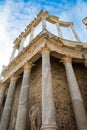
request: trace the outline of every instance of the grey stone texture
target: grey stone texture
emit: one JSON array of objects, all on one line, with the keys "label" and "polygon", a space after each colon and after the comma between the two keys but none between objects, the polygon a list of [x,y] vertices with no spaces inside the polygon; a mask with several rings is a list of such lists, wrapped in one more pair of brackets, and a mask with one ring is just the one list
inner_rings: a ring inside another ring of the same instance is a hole
[{"label": "grey stone texture", "polygon": [[70,63],[65,57],[64,61],[65,60],[64,62],[66,73],[67,78],[69,86],[70,92],[71,97],[74,111],[77,125],[78,129],[87,129],[87,116],[84,106],[80,90],[78,85],[74,71],[72,65],[71,61]]},{"label": "grey stone texture", "polygon": [[53,90],[52,86],[53,88],[52,79],[51,69],[50,60],[50,54],[49,50],[43,50],[42,53],[42,130],[43,128],[43,127],[50,126],[54,126],[56,127],[55,112],[54,99],[53,94]]},{"label": "grey stone texture", "polygon": [[[72,100],[71,102],[70,92],[68,84],[66,75],[64,66],[63,64],[59,62],[59,60],[51,56],[51,69],[52,75],[53,91],[54,101],[56,109],[56,118],[57,126],[59,130],[63,129],[66,130],[70,129],[71,130],[77,130],[77,124],[76,126],[75,116],[73,111]],[[35,61],[35,65],[33,68],[31,72],[30,79],[29,96],[28,104],[29,104],[28,108],[28,112],[29,112],[32,106],[37,103],[39,105],[40,113],[40,120],[43,121],[41,120],[42,116],[42,100],[41,102],[42,96],[42,62],[41,57],[36,63]],[[83,66],[85,65],[84,64],[80,64],[76,63],[77,64],[73,64],[74,71],[78,82],[82,97],[84,105],[85,105],[86,111],[87,113],[87,68]],[[19,99],[21,86],[22,80],[22,76],[21,74],[21,79],[19,79],[16,88],[16,92],[14,97],[14,101],[13,103],[11,115],[9,125],[9,129],[7,130],[12,130],[12,121],[15,114],[17,114],[18,106]],[[30,120],[28,116],[27,121],[27,126],[26,130],[28,130],[31,128],[30,124]]]},{"label": "grey stone texture", "polygon": [[25,64],[23,78],[22,85],[21,89],[19,102],[18,109],[17,117],[16,124],[16,129],[14,130],[25,130],[26,128],[27,119],[28,111],[28,104],[29,90],[29,79],[31,70],[31,66],[29,64],[28,66],[28,62],[26,66]]},{"label": "grey stone texture", "polygon": [[17,77],[12,77],[10,83],[10,85],[8,91],[6,100],[3,112],[0,125],[0,130],[7,130],[8,128],[9,123],[10,119],[10,118],[12,107],[14,97],[17,80]]}]

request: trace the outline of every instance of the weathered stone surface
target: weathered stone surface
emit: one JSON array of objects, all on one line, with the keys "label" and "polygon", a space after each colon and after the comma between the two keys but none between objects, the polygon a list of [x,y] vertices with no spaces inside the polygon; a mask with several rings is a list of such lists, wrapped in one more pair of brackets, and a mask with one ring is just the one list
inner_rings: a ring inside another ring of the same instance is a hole
[{"label": "weathered stone surface", "polygon": [[[22,80],[23,75],[22,74],[20,80],[19,78],[16,86],[16,87],[14,99],[12,107],[11,117],[10,118],[8,130],[12,130],[13,126],[15,130],[16,121],[17,117],[17,113],[19,101],[20,93]],[[14,120],[14,121],[13,122],[13,120]]]},{"label": "weathered stone surface", "polygon": [[50,50],[49,52],[48,48],[44,48],[42,51],[42,130],[43,128],[43,127],[48,126],[56,126],[55,115],[55,108],[54,104],[53,91],[52,86],[53,88],[52,79],[51,69],[50,60]]},{"label": "weathered stone surface", "polygon": [[18,109],[17,117],[16,124],[16,128],[14,129],[19,130],[25,130],[26,128],[27,119],[28,111],[28,104],[29,90],[29,82],[30,78],[31,66],[29,63],[26,63],[24,67],[24,72],[23,76],[22,85],[21,89],[19,102]]},{"label": "weathered stone surface", "polygon": [[4,98],[5,94],[5,90],[6,86],[4,85],[0,85],[0,107],[2,105]]},{"label": "weathered stone surface", "polygon": [[[61,129],[66,130],[70,129],[71,130],[77,130],[75,118],[72,105],[69,89],[66,76],[65,69],[63,64],[59,62],[59,60],[52,57],[51,58],[51,66],[53,82],[53,92],[55,104],[56,110],[56,120],[58,129],[61,130]],[[29,102],[28,110],[29,112],[31,108],[35,103],[39,104],[40,114],[40,120],[41,118],[41,100],[42,96],[41,83],[42,85],[41,81],[42,71],[41,73],[42,68],[41,63],[41,59],[39,59],[35,64],[31,72],[30,81],[29,97],[28,104]],[[87,77],[87,68],[83,66],[85,65],[83,64],[73,64],[73,66],[77,79],[81,92],[83,100],[84,106],[85,104],[86,112],[87,112]],[[13,117],[14,115],[16,116],[17,111],[18,107],[18,103],[19,99],[21,85],[22,79],[20,79],[19,81],[18,79],[18,83],[16,87],[16,91],[14,99],[13,107],[12,108],[11,119],[9,125],[9,130],[11,130]],[[27,129],[25,130],[29,130],[30,128],[30,120],[28,116],[27,119]]]},{"label": "weathered stone surface", "polygon": [[53,89],[55,102],[56,110],[56,116],[57,126],[59,130],[63,129],[64,130],[69,130],[67,129],[73,130],[77,130],[76,123],[73,110],[71,99],[70,95],[69,88],[66,76],[65,69],[63,64],[58,61],[60,60],[53,58],[51,58],[52,75],[53,81]]},{"label": "weathered stone surface", "polygon": [[10,85],[8,91],[6,100],[3,112],[1,120],[0,129],[1,130],[7,130],[9,124],[12,107],[12,105],[14,97],[15,90],[17,81],[17,77],[12,77],[10,83]]},{"label": "weathered stone surface", "polygon": [[75,74],[72,66],[72,61],[70,64],[69,56],[67,59],[66,57],[63,59],[66,72],[67,79],[69,86],[70,93],[72,101],[74,111],[75,115],[75,117],[78,129],[87,129],[87,116],[83,102],[82,98],[78,84],[78,82],[77,82]]},{"label": "weathered stone surface", "polygon": [[[28,130],[34,128],[30,124],[30,119],[28,114],[33,106],[37,104],[40,115],[40,121],[38,126],[42,129],[49,130],[56,130],[58,126],[58,130],[77,130],[78,126],[78,130],[87,130],[87,118],[86,114],[87,110],[87,68],[86,62],[87,56],[87,44],[80,41],[78,36],[73,27],[73,23],[69,22],[60,21],[58,17],[48,14],[48,12],[41,11],[33,21],[27,27],[24,32],[22,32],[19,36],[14,42],[14,48],[11,56],[9,65],[4,67],[4,70],[2,70],[2,76],[5,78],[1,81],[3,85],[5,82],[8,87],[9,80],[14,73],[20,75],[20,78],[16,87],[16,82],[13,77],[11,81],[10,86],[8,90],[7,98],[4,95],[2,90],[0,93],[0,105],[3,104],[4,108],[1,123],[1,130]],[[76,41],[67,40],[62,37],[62,33],[59,26],[66,27],[70,27]],[[68,59],[68,63],[64,62],[66,70],[66,74],[65,72],[64,65],[56,59],[60,59],[65,55],[73,58],[73,63],[79,63],[83,69],[74,65],[77,81],[73,72],[71,61],[72,60]],[[57,30],[60,36],[58,37],[46,30],[46,21],[52,23],[57,26]],[[24,76],[23,73],[23,68],[26,62],[32,62],[36,65],[32,69],[30,81],[28,79],[30,75],[30,71],[27,70],[29,66],[27,64],[24,70]],[[33,39],[34,34],[34,30],[41,21],[42,23],[42,31]],[[30,36],[30,41],[26,48],[23,45],[24,41],[29,34]],[[20,49],[18,55],[14,59],[16,49]],[[51,60],[51,66],[50,64],[49,49],[51,55],[54,56]],[[80,63],[84,63],[85,67]],[[22,87],[20,86],[22,81]],[[29,95],[27,94],[29,89]],[[54,117],[56,112],[56,118]],[[42,55],[41,54],[41,51],[43,51]],[[41,56],[42,56],[42,63],[41,60]],[[42,64],[42,70],[41,67],[41,62]],[[67,78],[65,77],[67,73]],[[21,87],[21,92],[19,91]],[[16,88],[16,93],[14,92]],[[54,109],[56,105],[56,110]],[[74,112],[72,111],[74,107]],[[55,125],[57,121],[57,126]],[[35,127],[37,123],[36,119],[36,122]],[[67,81],[68,78],[68,83]],[[81,89],[81,94],[80,92]],[[81,96],[82,93],[82,98]],[[18,104],[19,101],[19,106]],[[72,106],[73,103],[73,108]],[[85,110],[86,107],[86,112]],[[5,99],[6,98],[6,102]],[[77,121],[77,125],[76,124]]]}]

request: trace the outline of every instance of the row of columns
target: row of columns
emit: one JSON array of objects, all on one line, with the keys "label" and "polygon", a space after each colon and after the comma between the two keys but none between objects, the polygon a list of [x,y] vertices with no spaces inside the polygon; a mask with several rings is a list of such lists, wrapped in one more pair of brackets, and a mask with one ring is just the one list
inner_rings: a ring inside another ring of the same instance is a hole
[{"label": "row of columns", "polygon": [[[41,52],[42,52],[42,124],[41,129],[44,130],[53,130],[57,129],[55,114],[55,109],[52,86],[53,86],[52,82],[52,78],[50,60],[50,50],[46,47],[44,48],[43,48]],[[87,130],[87,117],[83,102],[79,88],[76,78],[73,68],[72,64],[72,60],[70,57],[66,56],[62,58],[62,61],[65,67],[65,68],[67,79],[69,86],[70,93],[73,106],[74,114],[75,112],[75,117],[78,129],[79,130]],[[29,81],[32,65],[32,63],[27,62],[24,66],[24,71],[20,96],[18,108],[17,118],[16,122],[16,126],[15,130],[26,130],[26,126],[28,111],[28,103],[29,85]],[[0,130],[7,130],[10,118],[12,106],[15,90],[18,77],[15,76],[11,78],[10,84],[7,96],[6,101],[3,112],[0,125]],[[0,99],[1,104],[2,104],[3,98]],[[1,94],[0,92],[0,96],[4,94]]]},{"label": "row of columns", "polygon": [[[75,40],[79,42],[80,42],[80,39],[77,34],[74,28],[73,29],[73,25],[69,26],[71,31],[73,35]],[[18,51],[18,55],[23,49],[23,47],[26,37],[23,37],[20,42],[19,44]],[[58,34],[59,37],[63,38],[63,36],[59,23],[58,22],[54,25],[56,25]],[[32,25],[30,34],[30,38],[29,42],[31,42],[32,41],[34,37],[34,33],[35,27],[33,26]],[[46,18],[44,15],[42,18],[42,30],[46,29],[47,27],[46,22]],[[13,49],[10,59],[10,62],[14,59],[16,51],[16,46],[14,46]]]}]

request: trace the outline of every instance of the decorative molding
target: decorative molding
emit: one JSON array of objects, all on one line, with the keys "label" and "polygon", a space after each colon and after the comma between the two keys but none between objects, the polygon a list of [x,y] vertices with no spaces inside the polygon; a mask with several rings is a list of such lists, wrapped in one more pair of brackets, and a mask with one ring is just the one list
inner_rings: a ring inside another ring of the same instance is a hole
[{"label": "decorative molding", "polygon": [[61,61],[61,62],[66,63],[72,63],[72,58],[69,56],[64,56]]},{"label": "decorative molding", "polygon": [[[38,35],[37,37],[32,40],[32,42],[30,42],[29,46],[28,46],[14,59],[12,61],[6,68],[2,73],[3,78],[4,76],[3,82],[7,82],[5,81],[8,80],[11,76],[12,75],[15,73],[17,73],[21,68],[22,70],[24,65],[27,61],[31,61],[32,63],[32,59],[34,64],[35,60],[38,60],[36,59],[35,58],[37,54],[37,57],[41,56],[41,54],[42,48],[46,47],[50,49],[45,49],[47,50],[54,51],[59,54],[61,54],[61,56],[68,55],[69,55],[74,58],[77,59],[78,59],[82,60],[83,63],[83,58],[84,59],[82,55],[84,50],[85,49],[85,52],[87,48],[83,48],[81,51],[76,50],[74,49],[76,45],[73,41],[66,40],[61,38],[59,38],[54,35],[55,36],[51,38],[50,39],[49,34],[46,30],[46,33]],[[86,55],[87,55],[87,53],[83,54]],[[72,46],[67,46],[70,45]],[[77,41],[76,43],[78,43]],[[82,43],[81,44],[82,46]],[[84,47],[84,44],[83,45]]]},{"label": "decorative molding", "polygon": [[27,60],[26,63],[24,65],[24,69],[31,69],[33,65],[34,64],[30,61],[28,62]]},{"label": "decorative molding", "polygon": [[19,77],[17,74],[13,74],[10,78],[11,81],[17,80]]},{"label": "decorative molding", "polygon": [[83,45],[76,45],[74,49],[78,51],[81,51],[83,49]]},{"label": "decorative molding", "polygon": [[40,48],[42,49],[40,50],[42,55],[45,54],[49,54],[50,52],[50,47],[49,49],[46,43],[45,43],[44,47]]}]

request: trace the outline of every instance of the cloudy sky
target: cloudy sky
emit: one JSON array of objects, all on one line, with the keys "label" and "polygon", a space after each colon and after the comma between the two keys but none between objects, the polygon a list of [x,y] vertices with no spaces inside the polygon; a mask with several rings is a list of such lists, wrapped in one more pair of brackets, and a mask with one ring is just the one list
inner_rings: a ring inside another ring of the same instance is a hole
[{"label": "cloudy sky", "polygon": [[[36,16],[39,12],[41,10],[48,11],[50,14],[58,16],[62,21],[69,21],[74,23],[74,27],[78,34],[82,42],[87,42],[87,31],[85,28],[85,27],[82,22],[82,19],[87,16],[87,0],[0,0],[0,70],[1,72],[2,65],[6,65],[9,63],[9,59],[12,51],[13,42],[15,39],[26,27]],[[52,28],[52,27],[50,28],[49,24],[48,27],[51,32]]]}]

